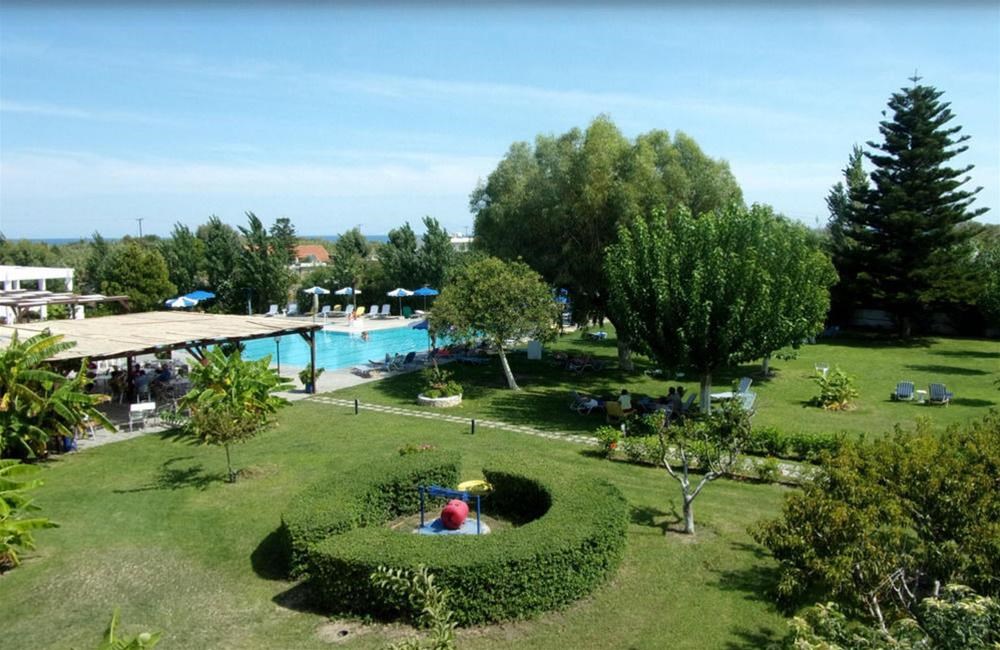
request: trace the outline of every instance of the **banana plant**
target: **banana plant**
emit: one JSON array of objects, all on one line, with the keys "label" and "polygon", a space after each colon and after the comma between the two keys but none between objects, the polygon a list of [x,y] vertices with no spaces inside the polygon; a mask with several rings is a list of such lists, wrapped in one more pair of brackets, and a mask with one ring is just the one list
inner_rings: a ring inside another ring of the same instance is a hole
[{"label": "banana plant", "polygon": [[63,342],[63,336],[51,335],[47,330],[22,341],[15,330],[8,346],[0,351],[0,454],[34,458],[39,451],[44,450],[50,438],[59,435],[69,437],[88,420],[111,431],[116,428],[96,406],[109,398],[105,395],[87,393],[89,381],[84,361],[75,377],[69,378],[51,369],[49,365],[54,356],[75,346],[75,342]]},{"label": "banana plant", "polygon": [[20,565],[19,550],[33,550],[35,546],[33,531],[57,526],[46,518],[25,516],[39,509],[25,493],[41,485],[41,481],[31,477],[40,470],[37,466],[25,465],[16,460],[0,460],[0,573]]}]

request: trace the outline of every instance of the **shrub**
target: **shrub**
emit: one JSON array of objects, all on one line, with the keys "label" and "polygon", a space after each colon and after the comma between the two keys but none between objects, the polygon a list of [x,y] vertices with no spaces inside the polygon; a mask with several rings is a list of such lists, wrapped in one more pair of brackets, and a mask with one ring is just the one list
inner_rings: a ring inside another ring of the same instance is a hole
[{"label": "shrub", "polygon": [[305,561],[318,603],[325,611],[394,617],[408,611],[408,604],[374,587],[369,578],[381,565],[395,570],[418,571],[424,566],[449,595],[456,622],[462,625],[521,618],[566,605],[593,590],[623,559],[627,520],[624,498],[615,487],[604,481],[554,475],[550,468],[529,459],[511,459],[509,467],[483,468],[484,477],[495,488],[490,500],[497,513],[523,525],[482,536],[451,536],[447,539],[399,532],[381,526],[395,514],[384,506],[369,508],[369,501],[392,502],[404,485],[412,494],[408,510],[417,510],[415,482],[430,482],[427,472],[455,469],[455,477],[449,481],[434,481],[449,485],[457,481],[457,461],[443,462],[446,454],[429,453],[397,457],[379,471],[395,477],[408,476],[409,481],[374,481],[371,466],[309,489],[283,518],[300,560]]},{"label": "shrub", "polygon": [[621,449],[630,462],[655,464],[659,464],[659,438],[655,435],[648,435],[646,436],[627,436],[621,442]]},{"label": "shrub", "polygon": [[429,452],[437,449],[433,445],[425,443],[418,445],[412,443],[408,443],[397,449],[399,455],[404,456],[412,454]]},{"label": "shrub", "polygon": [[769,483],[774,482],[780,478],[780,468],[777,459],[771,456],[769,456],[759,461],[753,463],[753,472],[758,480]]},{"label": "shrub", "polygon": [[356,465],[352,472],[315,484],[293,499],[282,517],[282,531],[293,574],[301,574],[306,568],[306,552],[308,547],[331,535],[344,532],[358,526],[378,525],[395,517],[419,511],[418,484],[456,485],[459,477],[459,458],[457,454],[442,452],[427,452],[373,460]]},{"label": "shrub", "polygon": [[617,448],[622,435],[621,430],[613,426],[606,425],[598,428],[595,434],[600,447],[606,457],[610,457]]},{"label": "shrub", "polygon": [[422,372],[422,376],[424,387],[421,392],[424,396],[432,398],[438,398],[454,396],[462,394],[463,388],[460,384],[453,380],[451,372],[441,368],[436,363]]},{"label": "shrub", "polygon": [[[298,377],[303,386],[306,386],[310,384],[312,380],[311,374],[312,368],[312,364],[310,363],[298,373]],[[315,373],[317,382],[325,370],[326,369],[321,367],[316,369]]]},{"label": "shrub", "polygon": [[814,405],[819,406],[827,410],[849,410],[853,408],[853,403],[859,395],[854,383],[854,378],[846,374],[839,367],[835,367],[825,375],[818,373],[814,380],[820,389],[820,394],[812,400]]},{"label": "shrub", "polygon": [[818,459],[823,452],[835,453],[844,439],[839,436],[833,436],[826,434],[802,432],[787,433],[772,427],[754,428],[751,432],[746,450],[746,454],[762,456],[773,456],[779,458],[814,461]]}]

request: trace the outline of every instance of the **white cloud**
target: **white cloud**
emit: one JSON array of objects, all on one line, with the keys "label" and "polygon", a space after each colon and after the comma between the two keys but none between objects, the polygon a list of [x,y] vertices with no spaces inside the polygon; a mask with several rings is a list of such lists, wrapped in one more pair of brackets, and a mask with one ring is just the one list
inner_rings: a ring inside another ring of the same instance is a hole
[{"label": "white cloud", "polygon": [[480,177],[484,177],[495,167],[497,160],[489,157],[453,157],[429,154],[403,154],[376,160],[315,164],[226,163],[210,161],[154,160],[132,160],[78,153],[49,151],[6,154],[0,164],[0,187],[7,198],[14,199],[109,195],[113,196],[168,195],[267,197],[349,197],[432,196],[451,193],[468,194]]},{"label": "white cloud", "polygon": [[0,99],[0,112],[9,113],[17,113],[45,117],[47,117],[119,122],[123,121],[150,124],[166,124],[170,122],[164,118],[148,114],[126,111],[103,109],[87,109],[41,102],[26,102]]}]

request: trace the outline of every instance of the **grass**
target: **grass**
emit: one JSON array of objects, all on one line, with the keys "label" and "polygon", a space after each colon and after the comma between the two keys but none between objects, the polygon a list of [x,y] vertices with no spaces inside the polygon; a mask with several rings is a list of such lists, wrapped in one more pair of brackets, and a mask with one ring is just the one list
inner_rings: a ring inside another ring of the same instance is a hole
[{"label": "grass", "polygon": [[[848,335],[801,347],[795,360],[772,360],[773,377],[762,378],[759,364],[749,364],[720,370],[713,379],[717,391],[726,389],[745,374],[755,378],[751,389],[758,393],[756,425],[812,433],[885,434],[897,423],[910,424],[918,417],[928,417],[937,426],[945,426],[981,416],[990,408],[1000,406],[1000,392],[993,383],[1000,375],[1000,345],[993,339],[918,338],[906,342],[877,336]],[[579,374],[555,367],[547,360],[554,351],[591,355],[609,362],[617,362],[616,343],[613,336],[603,341],[584,340],[580,334],[568,334],[546,349],[546,360],[529,362],[523,354],[511,356],[512,368],[523,390],[517,394],[507,390],[497,359],[484,366],[447,365],[465,389],[461,408],[449,412],[469,417],[494,419],[552,430],[588,433],[604,422],[599,416],[580,416],[568,410],[570,390],[606,396],[617,395],[623,387],[636,394],[663,395],[669,386],[683,385],[688,392],[698,391],[698,377],[690,375],[668,381],[642,373],[656,366],[642,356],[636,356],[637,373],[627,373],[614,369]],[[855,411],[828,412],[808,404],[819,391],[813,380],[817,363],[838,366],[855,378],[860,395]],[[418,374],[407,374],[336,391],[335,396],[368,402],[417,407],[414,399],[422,383]],[[917,388],[925,390],[930,382],[943,382],[957,395],[949,407],[890,401],[889,397],[898,381],[913,380]]]},{"label": "grass", "polygon": [[[507,648],[514,641],[525,648],[660,648],[666,639],[676,648],[751,648],[784,632],[784,618],[766,599],[773,564],[752,544],[745,529],[756,520],[776,513],[785,488],[724,481],[709,486],[695,504],[699,534],[693,539],[671,531],[680,520],[676,485],[656,469],[602,461],[576,445],[499,431],[482,431],[471,437],[461,425],[403,418],[303,401],[282,412],[278,426],[234,450],[234,462],[247,476],[233,485],[224,483],[225,459],[222,449],[190,445],[168,434],[143,436],[48,462],[36,501],[61,527],[38,532],[38,551],[28,554],[22,567],[0,577],[5,648],[94,648],[115,605],[121,607],[123,633],[162,629],[162,648],[329,648],[321,633],[330,627],[324,615],[310,611],[301,586],[285,580],[271,550],[283,507],[306,485],[349,466],[355,458],[391,454],[405,443],[428,443],[461,451],[469,479],[477,477],[477,467],[492,457],[544,456],[552,471],[606,477],[626,494],[631,517],[626,560],[609,584],[568,609],[523,622],[459,632],[462,648]],[[373,625],[339,646],[363,649],[382,647],[403,632],[396,628]]]}]

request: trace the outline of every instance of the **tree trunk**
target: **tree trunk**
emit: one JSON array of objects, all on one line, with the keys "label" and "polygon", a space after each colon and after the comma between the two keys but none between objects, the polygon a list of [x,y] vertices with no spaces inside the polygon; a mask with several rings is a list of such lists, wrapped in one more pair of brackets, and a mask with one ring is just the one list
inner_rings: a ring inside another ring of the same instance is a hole
[{"label": "tree trunk", "polygon": [[516,382],[511,370],[504,350],[502,346],[498,346],[500,360],[509,388],[516,391],[520,390],[520,389]]},{"label": "tree trunk", "polygon": [[770,361],[770,354],[764,356],[762,363],[762,372],[764,377],[768,377],[770,373],[769,363]]},{"label": "tree trunk", "polygon": [[688,495],[684,495],[683,512],[685,526],[684,531],[687,534],[694,534],[695,532],[693,509],[693,498],[689,498]]},{"label": "tree trunk", "polygon": [[629,372],[633,372],[635,368],[632,359],[631,350],[627,341],[624,340],[619,336],[617,340],[617,347],[619,366],[623,371]]},{"label": "tree trunk", "polygon": [[226,454],[228,473],[228,480],[231,484],[236,482],[236,474],[232,467],[230,453],[230,449],[229,444],[225,444],[224,446]]},{"label": "tree trunk", "polygon": [[710,402],[710,395],[712,386],[711,373],[706,371],[702,376],[700,386],[700,409],[703,414],[709,414],[711,409]]}]

